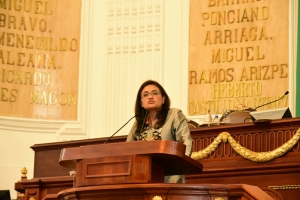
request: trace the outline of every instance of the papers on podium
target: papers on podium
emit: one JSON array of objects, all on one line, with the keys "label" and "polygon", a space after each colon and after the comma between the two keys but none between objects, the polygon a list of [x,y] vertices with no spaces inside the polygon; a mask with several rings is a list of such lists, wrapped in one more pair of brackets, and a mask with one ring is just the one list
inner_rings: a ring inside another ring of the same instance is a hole
[{"label": "papers on podium", "polygon": [[284,108],[282,108],[267,110],[260,111],[256,111],[250,112],[250,114],[255,120],[268,119],[274,120],[277,119],[288,118],[292,118],[291,112],[290,111],[288,107]]}]

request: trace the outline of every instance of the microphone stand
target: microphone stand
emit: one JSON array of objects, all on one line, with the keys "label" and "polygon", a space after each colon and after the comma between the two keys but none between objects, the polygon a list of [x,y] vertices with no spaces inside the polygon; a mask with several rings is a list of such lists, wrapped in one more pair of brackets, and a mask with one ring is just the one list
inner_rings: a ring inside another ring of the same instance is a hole
[{"label": "microphone stand", "polygon": [[131,118],[120,128],[112,135],[104,142],[104,144],[108,141],[117,133],[126,125],[134,118],[138,116],[139,115],[136,115]]},{"label": "microphone stand", "polygon": [[148,110],[147,109],[145,115],[142,125],[140,132],[140,136],[142,133],[145,122],[146,119],[148,114]]},{"label": "microphone stand", "polygon": [[256,109],[269,104],[276,102],[280,100],[285,96],[289,94],[289,91],[286,91],[284,95],[278,99],[267,103],[259,106],[254,109],[256,112]]}]

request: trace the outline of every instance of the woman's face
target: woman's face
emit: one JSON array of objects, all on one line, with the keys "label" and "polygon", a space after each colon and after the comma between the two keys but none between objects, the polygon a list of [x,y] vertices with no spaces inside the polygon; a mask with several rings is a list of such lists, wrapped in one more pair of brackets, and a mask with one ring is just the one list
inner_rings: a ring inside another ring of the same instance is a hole
[{"label": "woman's face", "polygon": [[145,109],[149,111],[157,111],[161,110],[163,104],[165,100],[165,97],[162,96],[161,92],[157,86],[153,85],[148,85],[142,90],[141,95],[141,106]]}]

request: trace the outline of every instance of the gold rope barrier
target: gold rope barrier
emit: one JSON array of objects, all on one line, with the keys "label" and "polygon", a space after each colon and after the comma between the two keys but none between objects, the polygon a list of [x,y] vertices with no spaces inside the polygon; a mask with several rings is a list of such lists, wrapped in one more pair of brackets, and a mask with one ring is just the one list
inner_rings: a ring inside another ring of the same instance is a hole
[{"label": "gold rope barrier", "polygon": [[228,141],[227,140],[230,135],[228,132],[221,132],[210,145],[206,148],[197,152],[192,152],[192,153],[191,157],[196,160],[199,160],[208,157],[219,145],[222,141],[222,139],[224,143]]},{"label": "gold rope barrier", "polygon": [[300,138],[300,129],[298,129],[296,133],[289,141],[272,151],[264,152],[254,152],[244,147],[243,147],[237,142],[234,139],[228,132],[223,132],[219,134],[217,138],[206,148],[197,152],[193,152],[191,156],[192,158],[196,160],[200,160],[209,156],[219,145],[223,140],[224,143],[228,141],[232,148],[241,156],[246,159],[256,162],[266,162],[274,159],[284,154],[288,151],[295,146]]}]

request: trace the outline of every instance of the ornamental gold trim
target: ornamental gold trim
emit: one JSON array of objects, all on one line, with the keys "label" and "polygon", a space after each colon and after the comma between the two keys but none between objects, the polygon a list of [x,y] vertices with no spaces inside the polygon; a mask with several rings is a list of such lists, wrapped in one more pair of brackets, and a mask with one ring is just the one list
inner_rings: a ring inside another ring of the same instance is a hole
[{"label": "ornamental gold trim", "polygon": [[17,182],[22,182],[23,180],[27,180],[27,172],[28,172],[26,167],[23,167],[21,171],[22,175],[21,178],[22,179]]},{"label": "ornamental gold trim", "polygon": [[221,197],[219,197],[214,200],[225,200]]},{"label": "ornamental gold trim", "polygon": [[300,185],[282,185],[280,186],[268,186],[268,187],[273,189],[276,190],[280,190],[295,189],[300,189]]},{"label": "ornamental gold trim", "polygon": [[211,153],[215,151],[215,150],[223,140],[224,143],[226,143],[228,138],[231,135],[227,132],[221,132],[210,145],[206,148],[197,152],[192,152],[192,153],[191,157],[196,160],[199,160],[208,157]]},{"label": "ornamental gold trim", "polygon": [[159,196],[155,196],[151,199],[154,200],[161,200],[163,199]]},{"label": "ornamental gold trim", "polygon": [[296,145],[297,143],[300,139],[300,129],[298,129],[295,135],[288,141],[284,144],[274,150],[266,152],[255,152],[241,146],[228,132],[224,132],[220,133],[210,145],[206,148],[197,152],[193,152],[191,156],[192,158],[196,160],[200,160],[205,158],[209,156],[219,145],[222,141],[225,143],[228,141],[232,148],[241,156],[246,159],[250,160],[254,162],[267,162],[272,160],[283,155]]}]

